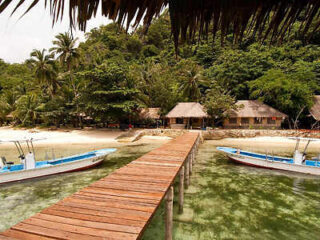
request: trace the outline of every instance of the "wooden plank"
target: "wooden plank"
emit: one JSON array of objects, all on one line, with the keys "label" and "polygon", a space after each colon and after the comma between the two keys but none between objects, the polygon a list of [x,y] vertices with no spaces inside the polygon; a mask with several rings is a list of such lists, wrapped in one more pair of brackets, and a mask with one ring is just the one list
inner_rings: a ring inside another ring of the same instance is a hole
[{"label": "wooden plank", "polygon": [[109,223],[113,224],[129,226],[138,227],[142,227],[146,224],[145,223],[144,221],[140,221],[121,218],[117,218],[113,217],[119,215],[109,216],[99,216],[95,214],[92,215],[87,212],[85,213],[80,210],[75,212],[70,211],[54,209],[55,208],[48,208],[44,210],[40,213],[51,215],[77,219],[91,221],[96,222]]},{"label": "wooden plank", "polygon": [[137,234],[141,231],[140,227],[127,226],[123,225],[106,223],[93,221],[89,221],[80,219],[69,218],[60,216],[44,214],[39,213],[34,216],[34,218],[37,218],[53,222],[63,223],[73,225],[99,229],[108,230],[119,232],[121,232]]},{"label": "wooden plank", "polygon": [[94,199],[104,201],[109,201],[128,202],[133,203],[137,205],[140,205],[145,206],[143,205],[149,206],[153,206],[158,204],[159,200],[146,199],[136,198],[129,198],[116,196],[105,194],[101,194],[93,192],[89,192],[81,191],[80,192],[73,195],[79,197],[83,198]]},{"label": "wooden plank", "polygon": [[77,234],[81,234],[82,236],[87,235],[87,240],[88,238],[97,237],[101,238],[118,239],[136,239],[136,234],[119,232],[104,230],[96,228],[86,227],[68,224],[63,223],[59,222],[54,222],[41,219],[39,219],[34,217],[26,220],[21,223],[27,224],[32,226],[41,227],[58,231],[61,231],[62,228],[64,232],[74,233]]},{"label": "wooden plank", "polygon": [[157,166],[161,167],[164,166],[179,167],[180,167],[181,164],[175,163],[171,163],[157,162],[153,162],[149,161],[151,162],[141,161],[135,161],[131,163],[133,164],[137,164],[142,165],[140,164],[146,165]]},{"label": "wooden plank", "polygon": [[87,187],[86,190],[92,189],[90,190],[103,193],[108,193],[108,194],[117,196],[137,198],[148,199],[161,199],[163,196],[164,195],[160,192],[151,192],[147,193],[143,192],[130,191],[111,189],[106,189],[91,187]]},{"label": "wooden plank", "polygon": [[168,183],[168,180],[171,180],[171,177],[157,177],[147,176],[133,175],[127,174],[113,173],[107,177],[110,180],[124,180],[131,181],[144,182],[161,183]]},{"label": "wooden plank", "polygon": [[72,203],[68,203],[64,204],[58,203],[59,204],[53,206],[49,209],[64,211],[73,212],[77,213],[78,212],[94,215],[108,217],[114,217],[127,219],[139,221],[145,221],[150,215],[150,213],[142,212],[131,210],[120,209],[114,208],[108,208],[102,207],[98,208],[94,206],[87,206],[83,204]]},{"label": "wooden plank", "polygon": [[[6,231],[2,234],[8,237],[7,240],[11,239],[15,239],[32,240],[48,240],[57,239],[55,238],[47,237],[35,234],[25,232],[16,230],[14,230],[10,229]],[[1,237],[0,239],[2,239]],[[5,239],[4,237],[3,239]]]},{"label": "wooden plank", "polygon": [[167,187],[169,183],[167,182],[169,181],[161,182],[153,182],[151,178],[150,180],[152,181],[141,181],[136,179],[135,181],[131,181],[124,179],[110,178],[112,179],[101,180],[100,182],[117,183],[121,183],[137,185],[148,186],[152,186]]},{"label": "wooden plank", "polygon": [[148,193],[161,192],[165,192],[167,188],[168,187],[156,186],[158,185],[151,186],[140,184],[135,184],[133,183],[128,185],[127,183],[104,182],[100,181],[89,186],[91,187],[107,189],[114,189],[130,191],[141,192]]},{"label": "wooden plank", "polygon": [[108,211],[108,208],[110,212],[112,209],[116,209],[123,212],[125,210],[129,210],[137,212],[147,212],[145,213],[152,212],[152,211],[154,207],[152,206],[138,206],[134,204],[130,203],[121,203],[121,204],[114,202],[111,204],[107,201],[104,202],[84,199],[73,197],[75,198],[66,199],[57,203],[57,205],[62,205],[66,206],[66,205],[70,206],[73,204],[83,205],[86,206],[87,204],[87,208],[91,208],[92,207],[96,208],[99,207],[99,209],[105,209],[105,211]]},{"label": "wooden plank", "polygon": [[14,238],[2,235],[1,233],[0,236],[0,240],[16,240],[16,238]]},{"label": "wooden plank", "polygon": [[11,229],[23,232],[39,235],[45,237],[50,237],[56,239],[69,239],[86,240],[90,239],[91,240],[101,240],[101,237],[89,236],[91,235],[74,233],[61,230],[45,228],[45,227],[38,226],[22,223],[18,223],[18,224],[12,227]]}]

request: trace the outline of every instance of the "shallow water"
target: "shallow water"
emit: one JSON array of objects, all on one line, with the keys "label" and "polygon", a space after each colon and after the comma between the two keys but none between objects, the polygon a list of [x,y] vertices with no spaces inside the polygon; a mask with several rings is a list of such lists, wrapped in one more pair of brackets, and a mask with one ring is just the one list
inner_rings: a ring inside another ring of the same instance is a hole
[{"label": "shallow water", "polygon": [[[191,185],[186,192],[185,197],[184,214],[177,215],[177,192],[175,192],[174,215],[174,239],[188,240],[197,239],[319,239],[320,233],[320,178],[281,172],[237,165],[227,160],[226,156],[216,151],[216,146],[233,146],[248,150],[255,150],[263,153],[271,148],[276,155],[291,156],[293,144],[288,145],[271,143],[255,144],[249,141],[238,141],[234,140],[207,141],[201,145],[197,156],[197,160],[191,180]],[[163,205],[158,211],[144,235],[143,240],[164,239],[164,210]],[[317,147],[313,147],[310,151],[315,151]]]},{"label": "shallow water", "polygon": [[[98,144],[74,144],[50,146],[50,150],[54,148],[55,157],[65,156],[90,151],[97,149],[115,147],[119,150],[108,156],[101,166],[84,171],[79,172],[62,174],[34,180],[29,180],[22,183],[14,183],[0,186],[0,232],[27,218],[47,207],[72,194],[80,189],[101,178],[106,176],[116,169],[121,167],[140,156],[164,143],[166,141],[152,141],[152,143],[141,140],[133,144]],[[6,153],[9,159],[16,158],[17,154],[14,148],[1,147],[0,154]],[[42,145],[36,149],[38,160],[44,158],[45,150],[48,147]]]}]

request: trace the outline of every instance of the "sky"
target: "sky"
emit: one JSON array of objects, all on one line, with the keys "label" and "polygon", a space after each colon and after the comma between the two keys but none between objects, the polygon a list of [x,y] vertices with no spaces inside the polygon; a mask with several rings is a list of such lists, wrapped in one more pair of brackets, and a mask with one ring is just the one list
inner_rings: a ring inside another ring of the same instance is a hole
[{"label": "sky", "polygon": [[[23,7],[12,16],[10,17],[14,4],[4,11],[0,16],[0,59],[10,63],[20,63],[29,58],[30,52],[34,49],[42,49],[44,48],[49,49],[52,45],[52,41],[56,35],[70,30],[69,25],[69,20],[66,14],[62,22],[57,22],[52,28],[52,20],[48,9],[44,10],[44,1],[40,1],[33,9],[22,18],[20,18],[28,6],[27,5]],[[101,13],[98,13],[96,18],[89,21],[87,25],[87,32],[93,28],[110,23],[111,21],[106,18],[101,16]],[[84,33],[80,31],[74,31],[74,36],[79,38],[80,41],[85,40]],[[31,1],[25,1],[29,3]]]}]

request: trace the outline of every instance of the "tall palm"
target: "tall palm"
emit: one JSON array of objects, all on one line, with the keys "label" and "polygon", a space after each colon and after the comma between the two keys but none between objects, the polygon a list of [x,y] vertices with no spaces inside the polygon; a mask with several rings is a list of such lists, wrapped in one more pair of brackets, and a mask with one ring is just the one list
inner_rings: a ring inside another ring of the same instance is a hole
[{"label": "tall palm", "polygon": [[182,92],[183,96],[189,100],[192,101],[197,101],[199,100],[201,96],[201,92],[200,87],[201,85],[205,86],[209,83],[208,82],[207,78],[203,75],[202,71],[203,69],[199,66],[198,65],[191,62],[185,61],[187,62],[183,62],[182,66],[184,66],[179,71],[180,78],[179,91]]},{"label": "tall palm", "polygon": [[77,48],[76,47],[77,38],[74,39],[70,34],[66,32],[67,33],[61,33],[57,35],[55,40],[53,41],[54,47],[50,49],[50,51],[58,55],[58,58],[63,67],[65,65],[67,69],[67,71],[70,71],[77,63],[80,56]]},{"label": "tall palm", "polygon": [[80,55],[77,48],[76,49],[76,44],[77,38],[74,39],[70,34],[66,32],[67,33],[61,33],[57,35],[55,40],[53,41],[54,47],[49,50],[57,55],[58,55],[58,61],[59,59],[62,67],[66,67],[67,73],[63,75],[68,75],[72,89],[73,93],[73,100],[75,103],[76,107],[76,111],[79,124],[80,125],[82,126],[81,113],[79,105],[80,94],[81,95],[77,86],[77,82],[73,75],[73,68],[77,65]]},{"label": "tall palm", "polygon": [[57,89],[60,85],[58,80],[57,79],[57,68],[54,59],[54,54],[46,54],[46,50],[45,49],[41,50],[37,50],[35,49],[31,52],[30,56],[32,57],[26,62],[29,64],[35,69],[35,75],[39,82],[47,87],[48,87],[49,92],[53,95],[55,94]]}]

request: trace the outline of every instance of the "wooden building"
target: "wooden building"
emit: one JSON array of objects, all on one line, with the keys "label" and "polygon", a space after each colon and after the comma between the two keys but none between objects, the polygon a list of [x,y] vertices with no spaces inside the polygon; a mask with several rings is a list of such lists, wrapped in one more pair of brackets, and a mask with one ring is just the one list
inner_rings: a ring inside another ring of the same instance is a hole
[{"label": "wooden building", "polygon": [[178,104],[165,116],[168,120],[169,127],[173,129],[182,129],[186,128],[188,129],[203,128],[205,125],[205,119],[209,117],[207,113],[202,105],[196,102],[183,102]]},{"label": "wooden building", "polygon": [[320,127],[320,95],[316,95],[315,97],[314,95],[314,104],[310,110],[310,114],[314,120],[314,121],[311,126],[312,129],[319,129]]},{"label": "wooden building", "polygon": [[223,124],[225,128],[280,128],[282,123],[287,117],[287,115],[261,102],[257,100],[241,100],[236,103],[238,110],[232,110],[225,113],[226,117],[224,120]]}]

